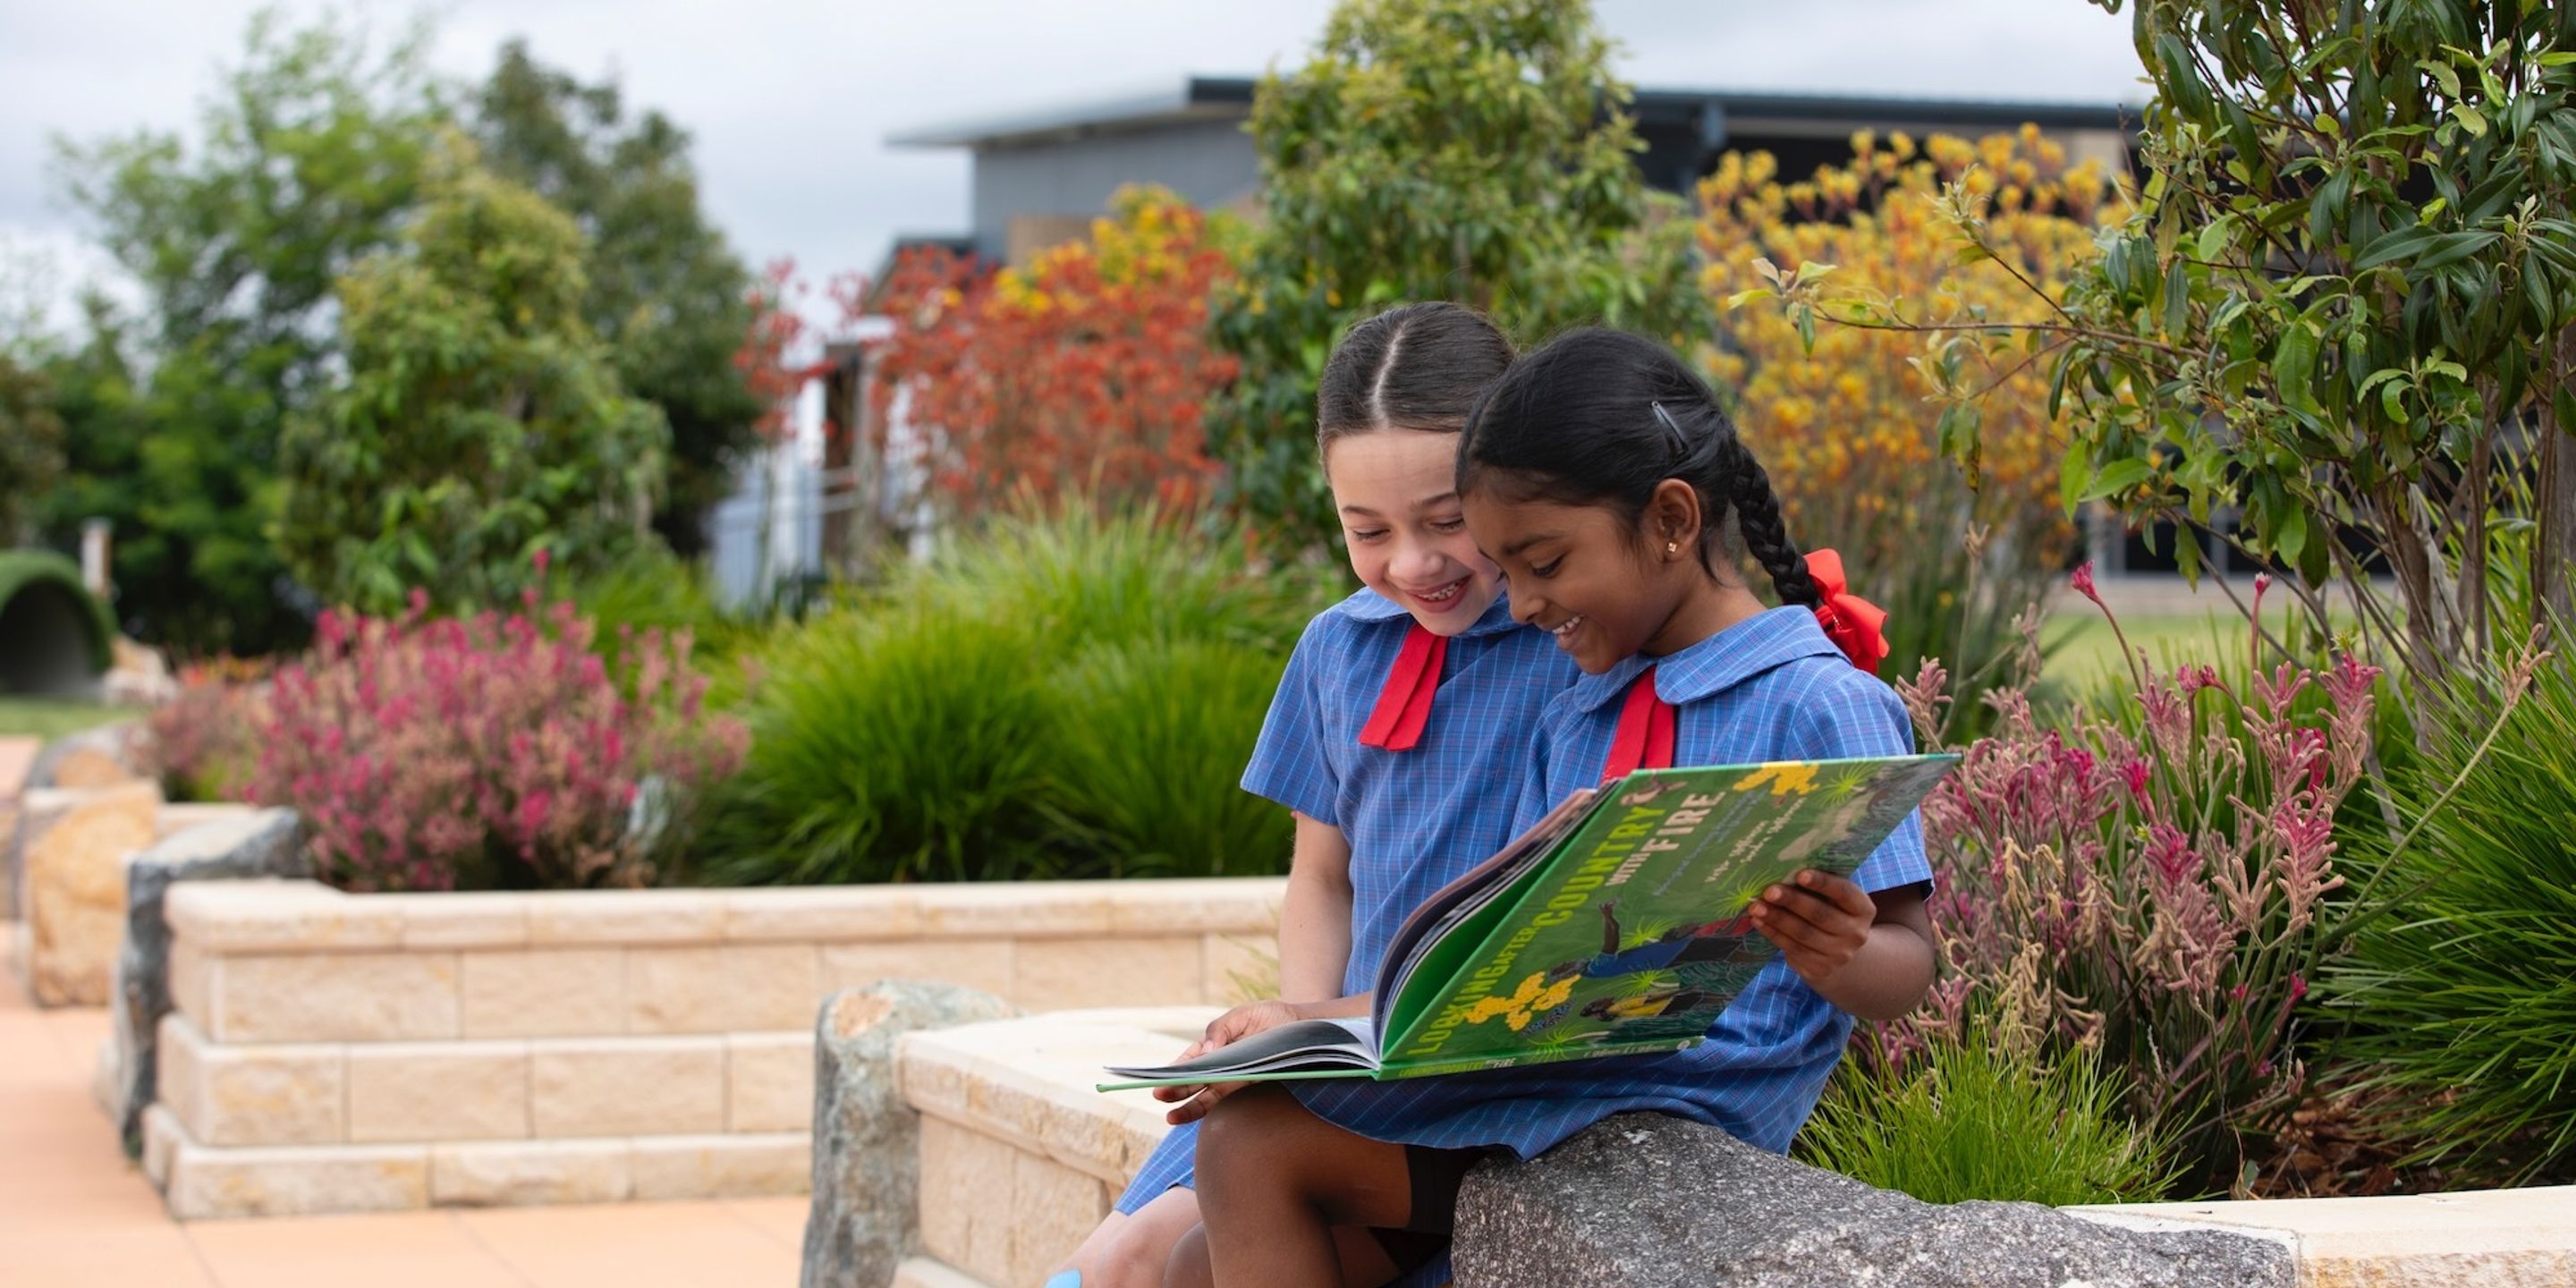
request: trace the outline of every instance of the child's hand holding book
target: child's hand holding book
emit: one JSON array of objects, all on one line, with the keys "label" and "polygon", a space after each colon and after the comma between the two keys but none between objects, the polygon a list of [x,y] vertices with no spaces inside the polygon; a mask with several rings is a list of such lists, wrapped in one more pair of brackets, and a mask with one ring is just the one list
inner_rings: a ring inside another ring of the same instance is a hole
[{"label": "child's hand holding book", "polygon": [[1857,1017],[1885,1021],[1911,1010],[1934,974],[1933,934],[1921,887],[1897,887],[1871,895],[1846,878],[1810,869],[1768,886],[1753,903],[1749,916],[1755,928],[1781,949],[1788,964],[1823,998]]},{"label": "child's hand holding book", "polygon": [[1782,950],[1787,963],[1813,986],[1822,987],[1863,949],[1878,911],[1872,897],[1848,878],[1807,868],[1795,874],[1790,882],[1772,884],[1765,889],[1750,909],[1754,927]]}]

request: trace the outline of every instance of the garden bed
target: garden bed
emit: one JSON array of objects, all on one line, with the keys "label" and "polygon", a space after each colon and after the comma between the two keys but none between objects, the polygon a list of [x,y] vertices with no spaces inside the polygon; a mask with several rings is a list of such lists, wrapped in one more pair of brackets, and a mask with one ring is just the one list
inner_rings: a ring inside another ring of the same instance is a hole
[{"label": "garden bed", "polygon": [[158,1102],[146,1117],[145,1166],[182,1219],[509,1203],[583,1202],[797,1192],[808,1184],[815,1009],[829,993],[882,978],[940,979],[991,991],[1024,1008],[1223,1003],[1266,972],[1284,882],[1276,879],[585,892],[350,895],[313,882],[204,882],[170,892],[172,1014],[163,1021]]}]

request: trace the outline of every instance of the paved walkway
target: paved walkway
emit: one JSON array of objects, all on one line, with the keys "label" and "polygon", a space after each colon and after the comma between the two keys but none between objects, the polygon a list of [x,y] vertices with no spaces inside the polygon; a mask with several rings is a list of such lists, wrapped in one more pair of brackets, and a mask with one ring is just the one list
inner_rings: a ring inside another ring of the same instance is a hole
[{"label": "paved walkway", "polygon": [[[0,1285],[10,1288],[405,1288],[789,1288],[797,1282],[804,1198],[505,1209],[177,1223],[137,1168],[126,1163],[88,1087],[96,1051],[108,1028],[103,1009],[37,1010],[17,980],[0,966]],[[8,929],[0,924],[0,962],[7,961]]]}]

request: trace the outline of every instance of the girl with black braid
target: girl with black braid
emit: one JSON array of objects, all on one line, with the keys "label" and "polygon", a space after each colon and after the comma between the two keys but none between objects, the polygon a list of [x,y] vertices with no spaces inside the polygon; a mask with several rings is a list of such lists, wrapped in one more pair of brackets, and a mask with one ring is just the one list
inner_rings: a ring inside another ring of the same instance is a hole
[{"label": "girl with black braid", "polygon": [[[1844,591],[1838,560],[1800,554],[1761,466],[1698,375],[1657,343],[1613,331],[1581,330],[1523,357],[1478,401],[1459,444],[1456,485],[1475,544],[1504,571],[1512,615],[1551,634],[1585,674],[1546,706],[1513,824],[1524,827],[1572,792],[1641,767],[1804,761],[1911,753],[1911,725],[1897,696],[1876,678],[1881,613]],[[1916,1007],[1932,981],[1935,956],[1923,899],[1930,879],[1918,821],[1910,818],[1848,879],[1811,870],[1762,893],[1749,926],[1780,950],[1689,1051],[1390,1082],[1330,1081],[1256,1087],[1218,1104],[1205,1122],[1199,1153],[1200,1209],[1218,1285],[1334,1283],[1332,1226],[1446,1231],[1464,1168],[1488,1152],[1531,1157],[1613,1113],[1648,1111],[1685,1116],[1781,1152],[1810,1113],[1859,1016],[1890,1020]],[[1767,575],[1783,607],[1767,607],[1736,572],[1738,545]],[[1692,988],[1699,965],[1680,964],[1670,986]]]}]

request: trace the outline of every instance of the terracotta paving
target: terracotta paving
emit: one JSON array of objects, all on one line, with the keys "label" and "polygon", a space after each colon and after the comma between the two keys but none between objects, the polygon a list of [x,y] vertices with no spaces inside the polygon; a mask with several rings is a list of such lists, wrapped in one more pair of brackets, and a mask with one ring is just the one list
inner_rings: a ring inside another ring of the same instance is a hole
[{"label": "terracotta paving", "polygon": [[[394,1288],[789,1288],[797,1282],[806,1199],[797,1198],[510,1209],[448,1209],[411,1213],[178,1223],[170,1219],[142,1172],[122,1158],[110,1124],[88,1091],[96,1050],[108,1031],[104,1009],[37,1010],[5,967],[0,967],[0,1284],[10,1288]],[[9,928],[0,925],[0,963],[7,960]]]}]

